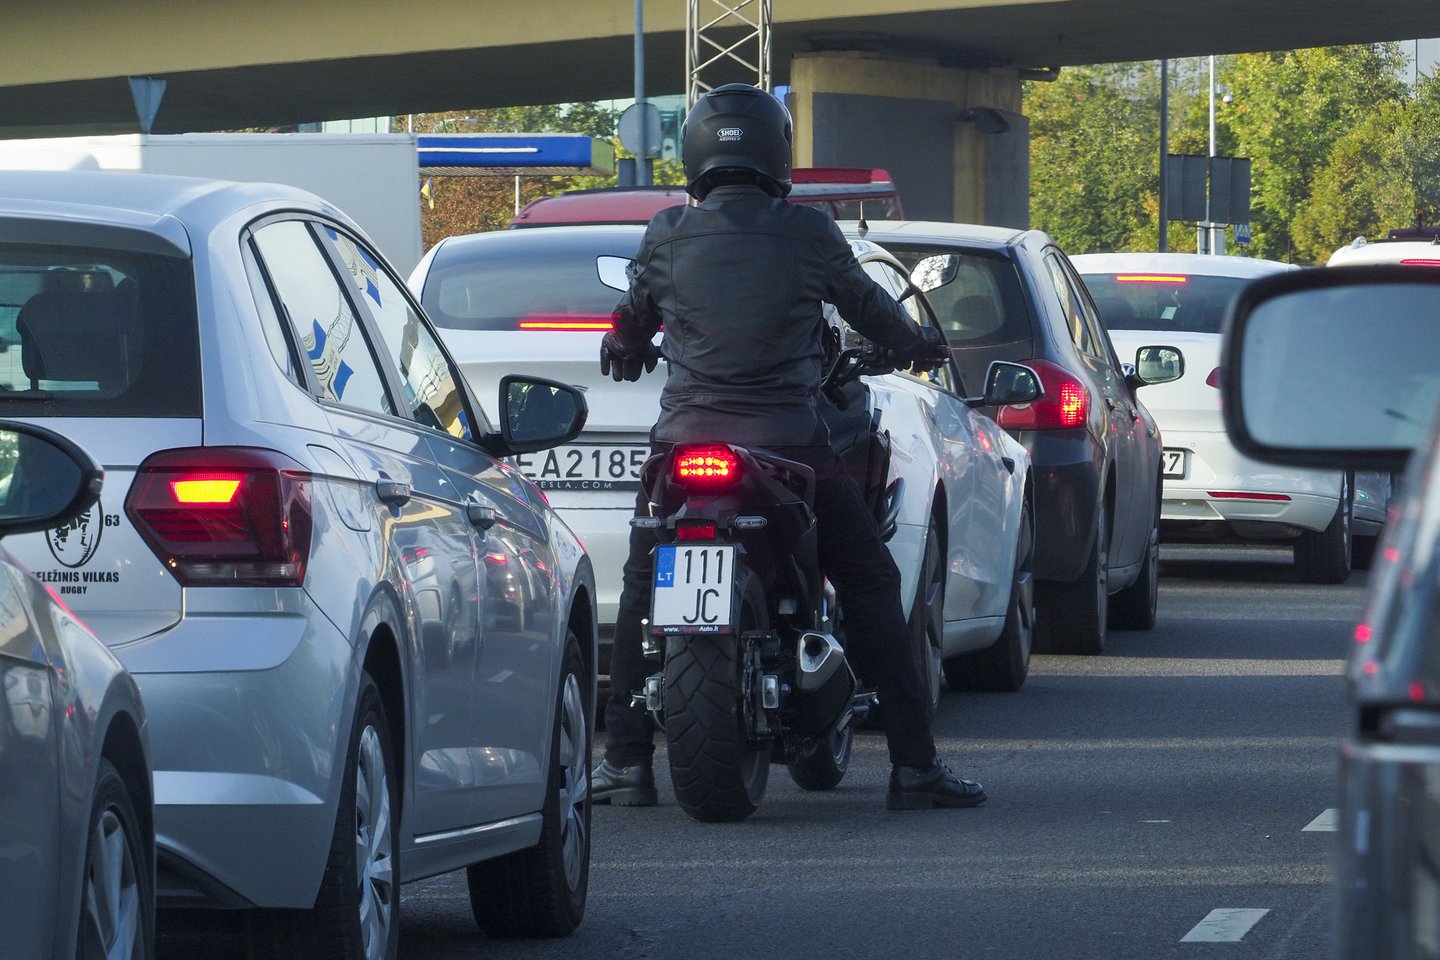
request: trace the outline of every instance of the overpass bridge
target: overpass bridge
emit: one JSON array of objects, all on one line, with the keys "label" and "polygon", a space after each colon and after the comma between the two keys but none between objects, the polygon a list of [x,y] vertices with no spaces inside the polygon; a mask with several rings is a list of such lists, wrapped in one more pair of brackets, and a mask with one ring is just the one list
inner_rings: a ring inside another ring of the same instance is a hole
[{"label": "overpass bridge", "polygon": [[[253,0],[240,4],[228,0],[9,0],[1,5],[0,138],[131,132],[140,128],[127,77],[162,77],[168,84],[152,132],[172,133],[507,105],[623,98],[633,94],[633,0]],[[943,0],[774,0],[771,34],[773,81],[791,85],[799,165],[884,166],[895,174],[915,215],[1016,224],[1027,219],[1028,139],[1020,101],[1020,81],[1068,65],[1407,39],[1435,34],[1434,0]],[[647,91],[678,93],[685,88],[685,0],[649,0],[645,10]]]}]

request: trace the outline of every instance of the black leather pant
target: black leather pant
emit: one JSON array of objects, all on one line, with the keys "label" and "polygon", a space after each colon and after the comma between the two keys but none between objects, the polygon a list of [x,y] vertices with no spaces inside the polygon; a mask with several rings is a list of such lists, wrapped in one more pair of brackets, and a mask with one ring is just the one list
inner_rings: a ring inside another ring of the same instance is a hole
[{"label": "black leather pant", "polygon": [[[931,707],[917,664],[910,653],[900,594],[900,575],[853,478],[847,475],[829,447],[769,447],[780,457],[802,462],[815,469],[818,548],[825,574],[836,588],[846,626],[846,654],[863,686],[876,687],[881,704],[891,764],[924,767],[934,761],[935,747],[930,731]],[[658,540],[654,532],[632,528],[611,656],[612,695],[606,706],[606,759],[621,767],[650,761],[654,750],[654,726],[644,706],[631,706],[632,693],[640,690],[655,664],[642,656],[643,620],[650,614],[652,551]],[[643,490],[637,497],[637,516],[648,511]],[[671,445],[652,442],[652,454],[664,451]]]}]

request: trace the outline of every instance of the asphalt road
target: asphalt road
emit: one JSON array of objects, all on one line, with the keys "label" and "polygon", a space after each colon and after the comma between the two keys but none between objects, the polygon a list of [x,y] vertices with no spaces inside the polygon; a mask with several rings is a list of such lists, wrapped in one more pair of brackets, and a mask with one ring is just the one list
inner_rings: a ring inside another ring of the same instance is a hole
[{"label": "asphalt road", "polygon": [[[762,809],[744,824],[708,825],[691,822],[674,803],[660,753],[661,807],[596,809],[589,903],[584,925],[570,938],[549,942],[491,941],[475,932],[462,873],[437,878],[405,888],[400,955],[405,960],[487,957],[655,960],[861,958],[1183,960],[1318,960],[1329,953],[1335,833],[1323,828],[1337,803],[1335,746],[1345,724],[1340,667],[1363,594],[1364,574],[1337,588],[1297,584],[1286,551],[1166,548],[1162,553],[1160,621],[1154,632],[1113,633],[1103,658],[1036,656],[1027,686],[1017,694],[945,694],[935,726],[941,751],[953,765],[985,782],[991,798],[981,809],[890,813],[883,808],[888,765],[879,733],[860,735],[847,780],[829,794],[803,793],[776,767]],[[196,957],[171,940],[168,955]]]}]

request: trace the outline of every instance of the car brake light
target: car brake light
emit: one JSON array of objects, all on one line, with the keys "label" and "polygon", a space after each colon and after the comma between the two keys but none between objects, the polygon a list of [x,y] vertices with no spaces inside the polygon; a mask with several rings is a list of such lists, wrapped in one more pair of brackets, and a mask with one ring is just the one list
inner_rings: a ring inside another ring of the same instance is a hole
[{"label": "car brake light", "polygon": [[673,479],[682,486],[702,490],[718,490],[731,486],[739,480],[741,467],[739,458],[730,447],[722,445],[697,447],[681,447],[676,452],[673,469]]},{"label": "car brake light", "polygon": [[1036,359],[1023,361],[1037,373],[1043,387],[1043,397],[1030,403],[1000,407],[996,419],[999,425],[1009,430],[1067,429],[1084,427],[1088,421],[1089,403],[1088,391],[1080,380],[1050,361]]},{"label": "car brake light", "polygon": [[142,538],[183,586],[299,586],[303,585],[312,536],[311,477],[293,461],[276,452],[250,448],[186,448],[155,453],[141,464],[126,499],[125,510]]},{"label": "car brake light", "polygon": [[1121,283],[1145,283],[1168,284],[1184,284],[1188,282],[1188,277],[1181,275],[1139,274],[1129,274],[1127,275],[1116,275],[1114,279]]},{"label": "car brake light", "polygon": [[594,332],[608,332],[613,330],[616,315],[612,313],[528,313],[519,319],[518,328],[524,330]]},{"label": "car brake light", "polygon": [[1430,258],[1405,258],[1400,261],[1401,264],[1406,265],[1436,266],[1440,266],[1440,259]]},{"label": "car brake light", "polygon": [[1216,389],[1220,389],[1221,372],[1219,367],[1215,367],[1207,377],[1205,381],[1206,385]]}]

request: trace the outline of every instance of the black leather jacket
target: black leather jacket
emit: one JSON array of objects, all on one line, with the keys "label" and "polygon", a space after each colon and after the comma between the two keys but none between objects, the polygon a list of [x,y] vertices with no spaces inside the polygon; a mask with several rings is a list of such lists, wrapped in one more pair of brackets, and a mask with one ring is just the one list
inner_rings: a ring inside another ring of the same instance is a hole
[{"label": "black leather jacket", "polygon": [[640,350],[664,324],[663,354],[669,373],[653,438],[666,441],[713,440],[759,446],[824,444],[826,435],[817,411],[827,332],[821,304],[828,301],[858,332],[905,357],[915,356],[926,346],[917,326],[889,294],[865,274],[835,223],[818,209],[792,204],[747,184],[715,187],[700,205],[669,208],[652,218],[631,272],[630,288],[617,307],[616,334],[627,349]]}]

